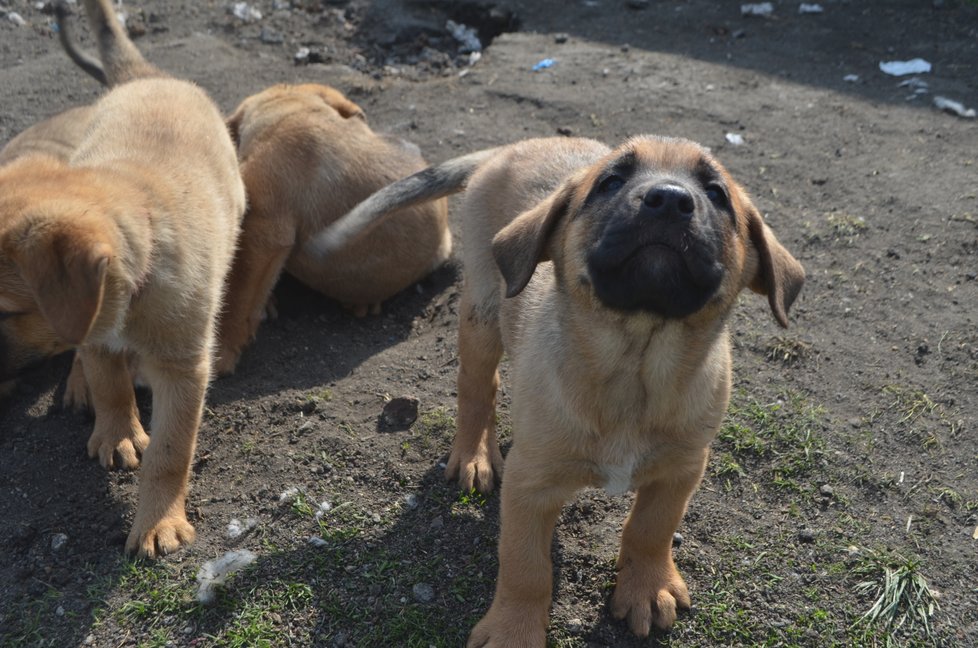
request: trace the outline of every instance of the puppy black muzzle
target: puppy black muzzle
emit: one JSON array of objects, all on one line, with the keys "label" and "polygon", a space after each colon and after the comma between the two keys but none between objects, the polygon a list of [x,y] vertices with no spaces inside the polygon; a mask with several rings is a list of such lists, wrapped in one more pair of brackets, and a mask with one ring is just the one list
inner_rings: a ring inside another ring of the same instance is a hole
[{"label": "puppy black muzzle", "polygon": [[587,267],[597,298],[608,307],[626,311],[646,311],[670,318],[683,318],[702,308],[718,290],[724,275],[722,261],[723,235],[717,220],[721,216],[704,195],[677,182],[667,181],[638,188],[616,204],[587,255]]}]

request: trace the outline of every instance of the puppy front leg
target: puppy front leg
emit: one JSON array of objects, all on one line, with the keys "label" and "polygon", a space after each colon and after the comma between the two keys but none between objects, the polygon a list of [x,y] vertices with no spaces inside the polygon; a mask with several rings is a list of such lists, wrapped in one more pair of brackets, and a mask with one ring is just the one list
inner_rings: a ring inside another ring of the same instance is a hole
[{"label": "puppy front leg", "polygon": [[252,205],[252,212],[247,215],[239,240],[231,271],[228,277],[224,308],[220,319],[218,356],[215,363],[215,370],[219,376],[233,373],[243,349],[255,335],[261,322],[272,291],[293,248],[295,233],[291,219],[284,216],[267,223],[262,221]]},{"label": "puppy front leg", "polygon": [[524,461],[515,445],[507,459],[506,478],[501,487],[501,530],[499,544],[499,568],[495,595],[489,610],[472,631],[467,644],[468,648],[543,648],[546,644],[546,632],[552,593],[551,543],[556,521],[562,506],[575,490],[562,483],[559,475],[542,476],[544,467],[538,462]]},{"label": "puppy front leg", "polygon": [[669,630],[677,617],[677,608],[688,609],[691,603],[687,587],[675,566],[672,556],[672,539],[684,513],[689,499],[701,480],[709,452],[705,451],[701,465],[680,475],[647,483],[639,488],[631,511],[624,527],[620,552],[617,564],[617,583],[611,602],[612,615],[619,620],[627,617],[631,631],[642,638],[648,636],[652,624],[662,630]]},{"label": "puppy front leg", "polygon": [[209,375],[209,357],[185,364],[159,362],[154,359],[143,359],[141,367],[153,391],[152,441],[144,454],[139,486],[139,498],[134,522],[126,544],[126,551],[151,558],[172,552],[194,540],[195,532],[186,517],[185,507],[189,476]]},{"label": "puppy front leg", "polygon": [[446,467],[446,478],[451,479],[457,478],[460,487],[467,491],[475,488],[483,493],[491,493],[496,478],[502,476],[503,462],[494,427],[496,393],[499,385],[498,367],[503,351],[500,335],[495,322],[484,322],[466,295],[463,294],[459,331],[458,428]]},{"label": "puppy front leg", "polygon": [[63,399],[63,406],[67,409],[73,409],[76,411],[85,411],[91,409],[92,405],[87,381],[85,377],[84,370],[80,353],[76,351],[74,354],[72,365],[67,379]]},{"label": "puppy front leg", "polygon": [[95,425],[87,445],[88,455],[93,458],[98,457],[102,467],[111,469],[117,465],[127,470],[139,467],[140,457],[151,441],[141,425],[126,354],[88,346],[77,349],[72,371],[75,380],[87,384],[95,414]]}]

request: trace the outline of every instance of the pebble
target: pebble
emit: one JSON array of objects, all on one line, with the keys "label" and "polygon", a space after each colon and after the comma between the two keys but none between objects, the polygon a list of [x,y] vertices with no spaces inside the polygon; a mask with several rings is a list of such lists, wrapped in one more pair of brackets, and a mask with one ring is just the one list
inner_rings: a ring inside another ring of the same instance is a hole
[{"label": "pebble", "polygon": [[680,533],[676,532],[673,535],[672,546],[677,548],[681,546],[684,539]]},{"label": "pebble", "polygon": [[556,44],[562,44],[567,42],[569,38],[568,34],[562,32],[554,35],[554,39]]},{"label": "pebble", "polygon": [[56,552],[62,550],[68,541],[68,536],[63,533],[57,533],[52,536],[51,543],[51,549]]},{"label": "pebble", "polygon": [[27,24],[25,19],[21,15],[16,12],[7,12],[7,19],[11,22],[18,26],[24,26]]},{"label": "pebble", "polygon": [[410,493],[405,496],[404,499],[405,504],[408,508],[412,510],[417,508],[419,504],[418,498],[416,494]]},{"label": "pebble", "polygon": [[430,529],[440,529],[444,527],[444,519],[440,516],[436,516],[431,522],[429,526]]},{"label": "pebble", "polygon": [[260,41],[267,44],[282,44],[285,40],[283,35],[273,30],[263,26],[260,33]]},{"label": "pebble", "polygon": [[798,538],[800,542],[805,543],[813,543],[816,537],[814,531],[808,528],[799,530],[798,534]]},{"label": "pebble", "polygon": [[584,629],[584,625],[582,620],[578,618],[574,618],[567,622],[567,632],[572,635],[578,635],[582,634]]},{"label": "pebble", "polygon": [[405,429],[415,422],[418,417],[418,413],[420,402],[418,398],[410,396],[404,396],[391,399],[385,404],[381,416],[381,422],[383,426],[389,429]]},{"label": "pebble", "polygon": [[834,494],[834,490],[829,484],[825,484],[820,487],[819,491],[822,496],[831,498]]},{"label": "pebble", "polygon": [[426,583],[416,583],[412,589],[412,594],[416,600],[423,603],[427,603],[434,600],[435,594],[432,586]]}]

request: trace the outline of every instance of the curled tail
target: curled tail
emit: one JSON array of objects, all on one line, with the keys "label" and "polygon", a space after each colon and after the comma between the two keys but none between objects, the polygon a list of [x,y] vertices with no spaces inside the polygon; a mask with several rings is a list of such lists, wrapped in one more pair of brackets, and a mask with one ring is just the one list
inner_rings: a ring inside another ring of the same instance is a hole
[{"label": "curled tail", "polygon": [[160,70],[146,61],[127,35],[124,28],[116,17],[110,0],[84,0],[84,7],[92,30],[97,42],[101,62],[86,54],[79,51],[71,40],[67,17],[68,11],[64,0],[60,0],[56,5],[56,18],[59,29],[59,38],[67,54],[79,67],[105,85],[111,87],[137,79],[168,76]]},{"label": "curled tail", "polygon": [[322,258],[347,246],[381,222],[390,212],[441,198],[462,191],[473,173],[482,163],[497,153],[500,148],[492,148],[451,159],[438,165],[426,168],[414,174],[383,187],[365,199],[352,210],[328,226],[308,242],[308,250]]}]

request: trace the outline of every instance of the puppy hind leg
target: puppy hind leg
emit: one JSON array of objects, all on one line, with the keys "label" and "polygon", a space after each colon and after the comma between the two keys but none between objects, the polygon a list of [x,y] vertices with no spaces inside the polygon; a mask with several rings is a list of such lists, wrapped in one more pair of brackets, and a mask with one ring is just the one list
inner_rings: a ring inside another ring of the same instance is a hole
[{"label": "puppy hind leg", "polygon": [[140,463],[139,455],[148,447],[150,441],[141,424],[127,358],[124,353],[110,351],[104,348],[82,347],[76,351],[75,363],[82,371],[76,374],[74,365],[72,371],[76,379],[87,384],[95,414],[95,425],[87,445],[88,455],[93,458],[98,457],[102,467],[111,469],[117,465],[126,469],[135,469]]},{"label": "puppy hind leg", "polygon": [[495,400],[499,382],[498,365],[502,357],[503,349],[499,331],[494,322],[487,322],[480,318],[467,298],[463,296],[459,329],[458,420],[457,431],[446,467],[446,479],[457,479],[460,487],[467,491],[474,488],[483,493],[491,493],[496,477],[501,478],[503,470],[503,459],[499,449],[495,431]]},{"label": "puppy hind leg", "polygon": [[150,558],[169,553],[193,541],[196,533],[186,518],[185,507],[189,477],[209,376],[210,358],[204,358],[186,363],[161,362],[144,357],[140,367],[149,381],[153,394],[152,441],[143,456],[143,465],[139,480],[139,498],[134,522],[126,543],[127,552]]},{"label": "puppy hind leg", "polygon": [[215,370],[220,376],[233,373],[243,349],[255,335],[263,317],[273,289],[292,250],[295,235],[293,226],[283,217],[270,237],[267,231],[255,232],[247,220],[239,240],[238,247],[228,279],[224,308],[221,315],[218,356],[215,363]]},{"label": "puppy hind leg", "polygon": [[677,477],[650,482],[640,487],[631,511],[625,523],[617,566],[617,583],[611,602],[612,615],[618,619],[627,619],[632,632],[641,637],[647,636],[653,624],[661,630],[669,630],[677,617],[677,608],[689,609],[691,603],[686,584],[676,568],[672,556],[672,539],[684,513],[689,499],[700,482],[707,455],[706,451],[700,471],[694,470]]}]

